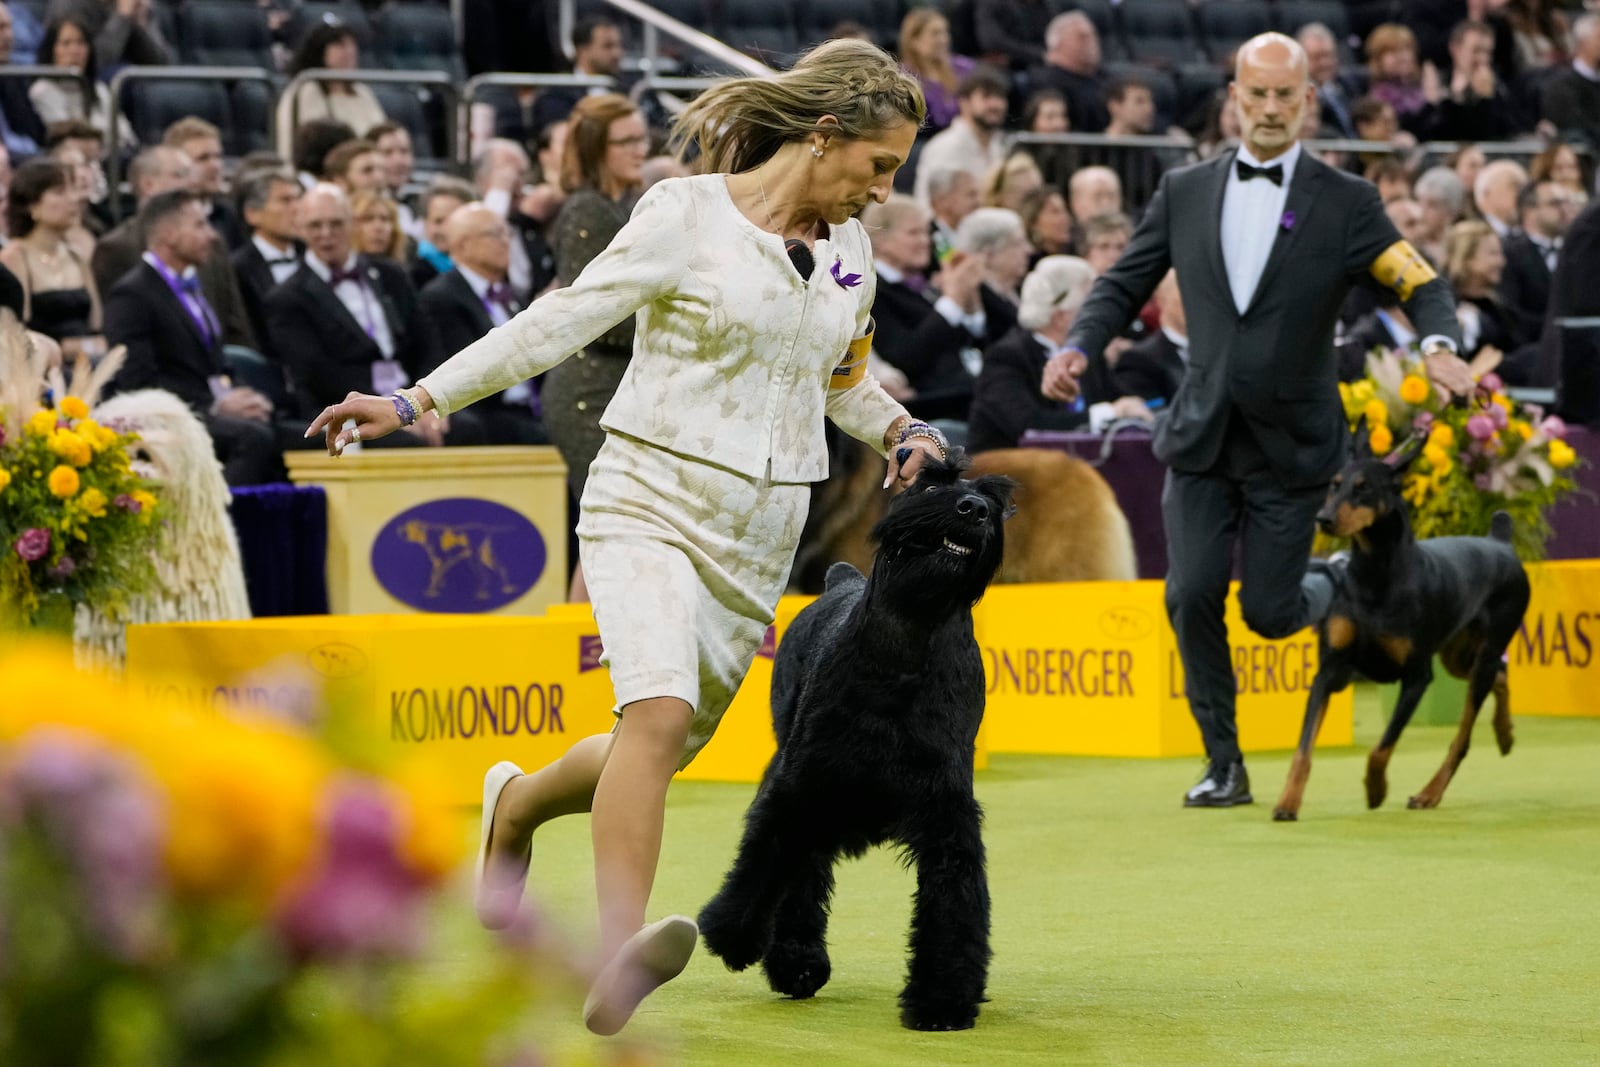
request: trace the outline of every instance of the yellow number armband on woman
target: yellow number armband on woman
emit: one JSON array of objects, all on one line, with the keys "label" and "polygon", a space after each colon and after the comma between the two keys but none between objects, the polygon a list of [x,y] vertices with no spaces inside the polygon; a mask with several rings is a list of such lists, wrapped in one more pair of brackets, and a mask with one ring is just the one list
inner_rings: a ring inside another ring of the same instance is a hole
[{"label": "yellow number armband on woman", "polygon": [[842,390],[851,388],[860,382],[865,377],[868,358],[870,352],[875,331],[875,322],[869,321],[868,329],[864,336],[851,341],[842,360],[832,371],[829,386],[830,390]]}]

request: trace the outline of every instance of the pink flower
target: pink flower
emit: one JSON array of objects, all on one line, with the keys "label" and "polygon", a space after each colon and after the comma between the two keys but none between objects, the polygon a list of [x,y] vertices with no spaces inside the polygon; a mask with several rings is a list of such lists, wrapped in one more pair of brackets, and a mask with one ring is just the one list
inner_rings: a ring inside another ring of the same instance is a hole
[{"label": "pink flower", "polygon": [[129,494],[121,493],[116,496],[113,501],[113,505],[118,508],[132,513],[137,514],[142,510],[142,504]]},{"label": "pink flower", "polygon": [[35,562],[47,555],[50,549],[51,535],[49,529],[34,527],[24,532],[15,543],[15,550],[22,559],[28,562]]},{"label": "pink flower", "polygon": [[1491,488],[1492,482],[1492,478],[1490,474],[1486,473],[1475,475],[1474,482],[1475,486],[1481,491],[1487,491]]},{"label": "pink flower", "polygon": [[1567,432],[1566,423],[1558,416],[1552,415],[1545,418],[1540,424],[1539,429],[1548,437],[1554,439],[1565,439]]},{"label": "pink flower", "polygon": [[0,424],[0,445],[4,445],[6,438],[6,432],[3,424]]},{"label": "pink flower", "polygon": [[76,568],[74,560],[69,556],[63,555],[56,565],[49,568],[48,573],[51,577],[60,578],[66,578],[73,574]]},{"label": "pink flower", "polygon": [[1493,422],[1497,430],[1504,430],[1508,424],[1509,420],[1505,410],[1500,404],[1490,404],[1487,409],[1487,413]]},{"label": "pink flower", "polygon": [[1434,418],[1432,412],[1422,411],[1417,414],[1413,421],[1413,428],[1415,432],[1422,435],[1426,435],[1431,428]]},{"label": "pink flower", "polygon": [[1484,441],[1493,436],[1496,430],[1493,420],[1486,414],[1480,413],[1470,417],[1467,421],[1466,428],[1469,434],[1477,440]]},{"label": "pink flower", "polygon": [[1484,375],[1479,382],[1479,388],[1485,390],[1491,394],[1497,393],[1503,388],[1503,382],[1497,374],[1491,372]]}]

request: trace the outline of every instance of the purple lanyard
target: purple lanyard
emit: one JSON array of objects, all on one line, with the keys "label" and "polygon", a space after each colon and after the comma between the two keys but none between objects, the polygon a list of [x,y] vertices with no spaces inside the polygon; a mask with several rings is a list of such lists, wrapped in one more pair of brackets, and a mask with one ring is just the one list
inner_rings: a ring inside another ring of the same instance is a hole
[{"label": "purple lanyard", "polygon": [[198,288],[191,292],[181,277],[176,274],[155,254],[147,254],[145,258],[157,271],[169,286],[197,327],[207,347],[213,346],[221,330],[213,313]]}]

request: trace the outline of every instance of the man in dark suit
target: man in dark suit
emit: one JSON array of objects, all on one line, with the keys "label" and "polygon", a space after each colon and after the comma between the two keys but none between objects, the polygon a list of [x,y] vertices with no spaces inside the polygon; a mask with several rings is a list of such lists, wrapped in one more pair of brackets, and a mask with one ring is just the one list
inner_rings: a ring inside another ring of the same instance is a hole
[{"label": "man in dark suit", "polygon": [[1119,395],[1137,397],[1154,406],[1170,405],[1182,382],[1187,364],[1189,345],[1180,289],[1175,272],[1170,271],[1156,288],[1154,298],[1159,314],[1159,328],[1125,350],[1117,359],[1112,372],[1112,380]]},{"label": "man in dark suit", "polygon": [[254,331],[268,356],[281,361],[281,357],[271,349],[265,310],[266,295],[299,270],[302,252],[295,221],[295,213],[303,188],[292,171],[285,169],[257,171],[246,180],[241,190],[241,211],[251,231],[251,238],[230,255],[230,260],[242,300]]},{"label": "man in dark suit", "polygon": [[1042,61],[1028,71],[1030,91],[1053,88],[1066,99],[1071,129],[1076,132],[1102,132],[1111,120],[1105,101],[1103,76],[1100,71],[1101,49],[1097,31],[1092,21],[1082,11],[1072,11],[1055,16],[1048,24],[1045,37],[1046,48]]},{"label": "man in dark suit", "polygon": [[1600,317],[1600,287],[1593,282],[1600,273],[1600,199],[1581,211],[1568,230],[1551,283],[1551,293],[1541,343],[1541,367],[1548,380],[1558,381],[1557,412],[1575,422],[1593,426],[1600,425],[1600,328],[1564,324],[1563,319]]},{"label": "man in dark suit", "polygon": [[[258,343],[237,286],[226,245],[214,232],[211,250],[196,270],[205,296],[221,320],[223,343],[256,348]],[[158,146],[141,151],[130,166],[129,179],[141,208],[159,193],[176,189],[193,190],[195,182],[193,168],[186,154],[172,147]],[[147,244],[137,214],[111,230],[97,242],[90,262],[98,289],[105,293],[138,264]]]},{"label": "man in dark suit", "polygon": [[[457,207],[445,226],[454,266],[428,283],[419,294],[420,313],[432,324],[442,357],[456,353],[511,319],[521,308],[512,293],[507,277],[512,233],[506,221],[480,202]],[[521,382],[473,406],[473,410],[483,421],[489,445],[526,445],[550,443],[538,416],[535,382]]]},{"label": "man in dark suit", "polygon": [[1339,308],[1352,281],[1368,274],[1398,293],[1423,335],[1424,356],[1433,379],[1458,394],[1474,387],[1469,370],[1455,354],[1458,333],[1449,287],[1388,221],[1374,187],[1303,153],[1296,139],[1312,95],[1303,51],[1294,40],[1276,33],[1257,36],[1241,47],[1229,96],[1241,122],[1241,149],[1166,175],[1122,259],[1096,283],[1063,351],[1046,366],[1042,392],[1053,399],[1071,399],[1081,374],[1128,323],[1170,267],[1181,277],[1190,345],[1188,370],[1167,416],[1156,430],[1155,453],[1170,467],[1162,498],[1169,554],[1166,600],[1186,675],[1186,691],[1211,763],[1202,781],[1185,795],[1185,806],[1224,807],[1251,801],[1235,720],[1235,683],[1223,612],[1237,539],[1243,538],[1240,602],[1246,624],[1267,638],[1284,638],[1327,613],[1338,574],[1325,566],[1306,573],[1315,516],[1329,480],[1344,461],[1349,434],[1339,396],[1333,334]]},{"label": "man in dark suit", "polygon": [[[1498,291],[1503,303],[1513,316],[1518,345],[1536,345],[1543,327],[1555,266],[1570,217],[1567,207],[1568,190],[1550,180],[1527,183],[1518,193],[1517,206],[1520,225],[1504,238],[1503,249],[1506,261]],[[1549,385],[1554,382],[1529,380],[1526,384]]]},{"label": "man in dark suit", "polygon": [[108,343],[127,346],[126,361],[112,384],[117,391],[159,387],[181,398],[206,424],[229,486],[250,485],[283,480],[285,476],[273,424],[271,402],[253,389],[231,386],[222,356],[221,322],[200,286],[197,271],[215,239],[202,195],[177,189],[152,197],[141,213],[141,229],[150,243],[141,263],[109,290],[103,312]]},{"label": "man in dark suit", "polygon": [[[415,294],[399,265],[358,255],[353,248],[350,202],[339,187],[321,182],[302,195],[298,218],[308,247],[301,268],[266,296],[265,311],[271,345],[287,365],[300,414],[308,420],[353,392],[386,395],[419,379],[442,361],[427,322],[419,313]],[[457,413],[448,419],[420,418],[407,432],[383,439],[401,444],[483,443],[482,424],[473,413]]]}]

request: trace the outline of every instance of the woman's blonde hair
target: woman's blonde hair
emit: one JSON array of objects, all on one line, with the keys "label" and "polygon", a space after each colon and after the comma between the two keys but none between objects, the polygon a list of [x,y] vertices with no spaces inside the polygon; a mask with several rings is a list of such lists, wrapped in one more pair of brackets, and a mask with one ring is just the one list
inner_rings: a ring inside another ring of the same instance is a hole
[{"label": "woman's blonde hair", "polygon": [[1459,288],[1462,282],[1466,281],[1470,262],[1474,256],[1481,241],[1486,237],[1494,237],[1494,232],[1487,223],[1475,219],[1454,223],[1447,232],[1445,241],[1444,272],[1452,287]]},{"label": "woman's blonde hair", "polygon": [[391,235],[388,248],[374,253],[399,262],[403,260],[405,248],[405,235],[401,230],[397,208],[394,202],[386,196],[370,190],[364,190],[355,194],[350,200],[353,243],[357,245],[360,252],[367,253],[366,248],[360,247],[359,236],[361,216],[376,207],[384,211],[391,223]]},{"label": "woman's blonde hair", "polygon": [[616,121],[637,114],[639,109],[624,95],[612,93],[586,96],[575,106],[568,119],[567,135],[560,171],[560,188],[569,193],[585,188],[596,190],[605,195],[612,195],[614,191],[606,187],[614,179],[606,166],[610,127]]},{"label": "woman's blonde hair", "polygon": [[956,77],[948,55],[925,60],[914,55],[912,47],[914,41],[935,21],[948,22],[946,18],[936,7],[921,7],[910,10],[905,16],[899,31],[898,48],[901,64],[908,72],[921,79],[938,83],[952,94],[956,88]]},{"label": "woman's blonde hair", "polygon": [[[847,140],[873,139],[907,121],[920,127],[926,110],[920,85],[885,52],[869,42],[856,39],[836,39],[822,44],[802,58],[792,69],[770,78],[745,78],[726,81],[702,93],[677,117],[672,138],[682,152],[692,144],[698,144],[705,173],[738,173],[752,169],[773,156],[783,144],[802,140],[818,131],[835,133]],[[819,120],[830,115],[837,119],[837,127],[819,126]]]},{"label": "woman's blonde hair", "polygon": [[1022,198],[1016,196],[1015,203],[1009,202],[1011,194],[1018,180],[1030,174],[1038,180],[1027,191],[1044,184],[1044,177],[1042,171],[1032,156],[1024,151],[1017,151],[989,170],[985,177],[981,194],[982,205],[989,207],[1002,207],[1016,210]]}]

